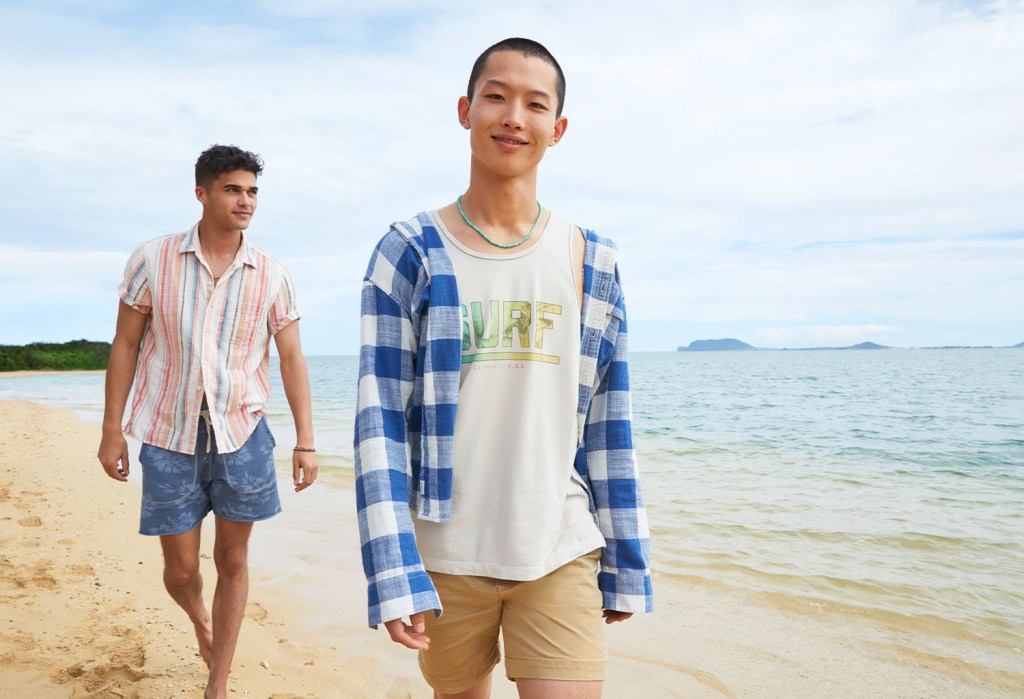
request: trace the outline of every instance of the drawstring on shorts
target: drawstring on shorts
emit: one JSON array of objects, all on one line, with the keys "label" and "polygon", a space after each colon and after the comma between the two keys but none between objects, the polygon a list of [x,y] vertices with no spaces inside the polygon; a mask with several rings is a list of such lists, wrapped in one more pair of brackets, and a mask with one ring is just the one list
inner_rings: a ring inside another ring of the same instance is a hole
[{"label": "drawstring on shorts", "polygon": [[204,422],[206,426],[207,434],[206,454],[211,454],[212,448],[213,434],[209,411],[208,409],[204,409],[199,412],[200,417]]}]

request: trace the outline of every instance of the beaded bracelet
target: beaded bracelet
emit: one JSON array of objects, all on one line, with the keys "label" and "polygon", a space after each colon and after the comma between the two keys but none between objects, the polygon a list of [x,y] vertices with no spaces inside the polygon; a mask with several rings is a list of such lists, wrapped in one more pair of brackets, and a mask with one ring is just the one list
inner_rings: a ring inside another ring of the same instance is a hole
[{"label": "beaded bracelet", "polygon": [[297,446],[293,448],[293,452],[308,452],[315,453],[317,449],[310,447],[301,447]]}]

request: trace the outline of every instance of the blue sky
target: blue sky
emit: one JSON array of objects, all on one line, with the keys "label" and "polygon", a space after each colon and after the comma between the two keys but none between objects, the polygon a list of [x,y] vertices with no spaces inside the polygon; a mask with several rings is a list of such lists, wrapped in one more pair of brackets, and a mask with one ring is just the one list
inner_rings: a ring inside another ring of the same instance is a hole
[{"label": "blue sky", "polygon": [[1013,344],[1024,340],[1024,84],[1024,5],[1020,2],[810,2],[432,2],[415,0],[173,3],[36,1],[0,4],[0,344],[113,337],[117,286],[127,254],[141,240],[187,229],[199,216],[191,172],[197,154],[211,143],[234,143],[262,154],[267,164],[250,239],[288,263],[299,288],[304,344],[309,354],[354,354],[358,348],[358,291],[370,250],[391,222],[451,202],[468,184],[468,140],[454,113],[473,60],[489,43],[520,34],[546,43],[567,71],[569,132],[541,166],[540,201],[618,242],[634,350],[670,350],[699,338],[737,337],[762,347],[836,345],[872,341],[890,345]]}]

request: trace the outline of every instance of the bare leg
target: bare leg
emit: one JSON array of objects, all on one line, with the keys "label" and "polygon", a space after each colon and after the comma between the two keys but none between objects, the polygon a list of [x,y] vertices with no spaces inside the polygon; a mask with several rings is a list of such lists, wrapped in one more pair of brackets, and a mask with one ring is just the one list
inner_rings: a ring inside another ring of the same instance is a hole
[{"label": "bare leg", "polygon": [[213,632],[211,615],[202,598],[203,581],[199,569],[199,555],[201,524],[191,530],[181,534],[160,536],[164,559],[164,584],[171,597],[188,615],[194,626],[200,655],[208,667],[211,663]]},{"label": "bare leg", "polygon": [[491,681],[492,673],[488,673],[478,684],[468,690],[455,694],[450,694],[434,692],[434,699],[489,699],[491,694]]},{"label": "bare leg", "polygon": [[520,699],[600,699],[603,688],[603,681],[571,681],[528,679],[523,678],[516,681]]},{"label": "bare leg", "polygon": [[213,641],[211,671],[204,699],[227,699],[227,681],[236,647],[248,595],[248,578],[247,547],[253,524],[249,522],[235,522],[217,517],[214,556],[218,577],[213,603]]}]

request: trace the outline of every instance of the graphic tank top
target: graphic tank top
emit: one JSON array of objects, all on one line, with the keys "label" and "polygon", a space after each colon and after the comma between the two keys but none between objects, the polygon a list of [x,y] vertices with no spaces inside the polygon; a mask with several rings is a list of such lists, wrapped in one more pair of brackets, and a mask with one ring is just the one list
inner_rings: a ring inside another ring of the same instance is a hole
[{"label": "graphic tank top", "polygon": [[443,525],[414,518],[418,546],[427,570],[453,574],[485,576],[508,580],[534,580],[605,543],[590,511],[588,496],[573,467],[576,449],[580,338],[580,300],[572,258],[573,225],[553,212],[539,240],[524,251],[507,254],[489,254],[472,251],[457,242],[434,211],[432,217],[454,266],[463,322],[462,362],[454,447],[452,517]]}]

